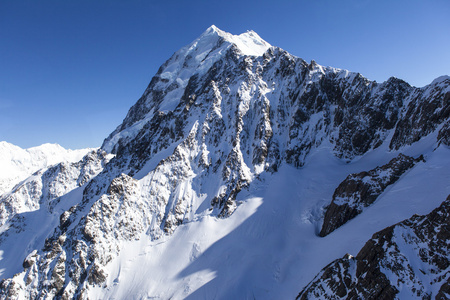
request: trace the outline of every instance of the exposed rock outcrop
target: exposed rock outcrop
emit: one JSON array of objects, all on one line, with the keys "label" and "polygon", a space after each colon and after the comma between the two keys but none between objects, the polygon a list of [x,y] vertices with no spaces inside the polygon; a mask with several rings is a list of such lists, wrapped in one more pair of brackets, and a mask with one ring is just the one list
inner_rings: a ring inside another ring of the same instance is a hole
[{"label": "exposed rock outcrop", "polygon": [[418,162],[423,160],[423,156],[416,159],[400,154],[385,165],[376,168],[367,172],[363,172],[355,174],[351,174],[342,182],[339,185],[334,192],[331,204],[327,207],[322,228],[319,234],[322,237],[327,235],[358,215],[367,207],[371,205],[383,192],[388,186],[394,184],[400,177],[404,173],[410,169]]},{"label": "exposed rock outcrop", "polygon": [[359,252],[356,257],[348,255],[329,264],[302,290],[296,299],[395,299],[401,290],[403,298],[444,299],[448,297],[450,277],[450,195],[440,206],[427,215],[423,216],[414,215],[413,217],[376,233],[372,237]]},{"label": "exposed rock outcrop", "polygon": [[439,131],[438,138],[437,137],[438,141],[439,144],[443,144],[447,146],[450,146],[450,121],[447,121],[442,127]]}]

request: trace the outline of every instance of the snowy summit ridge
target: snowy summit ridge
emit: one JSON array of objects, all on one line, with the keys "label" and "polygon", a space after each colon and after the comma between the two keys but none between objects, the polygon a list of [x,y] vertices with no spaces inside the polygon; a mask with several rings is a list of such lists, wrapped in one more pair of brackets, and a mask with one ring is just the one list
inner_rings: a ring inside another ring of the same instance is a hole
[{"label": "snowy summit ridge", "polygon": [[101,149],[89,152],[78,162],[62,163],[38,171],[19,184],[7,196],[0,196],[0,299],[261,299],[328,298],[357,296],[362,299],[388,296],[406,299],[450,294],[449,199],[441,205],[450,193],[450,77],[443,77],[420,89],[396,78],[380,83],[368,80],[360,74],[307,62],[265,42],[254,32],[232,35],[212,26],[190,44],[176,52],[159,68],[141,97],[130,109],[122,123],[106,138]]},{"label": "snowy summit ridge", "polygon": [[[248,31],[239,35],[233,35],[221,30],[213,25],[190,44],[182,48],[171,56],[172,57],[161,66],[158,72],[152,80],[143,97],[156,90],[161,91],[165,99],[160,103],[154,103],[154,98],[149,98],[146,102],[144,107],[139,107],[139,112],[134,110],[129,113],[125,122],[110,135],[103,145],[103,149],[108,152],[112,151],[115,143],[122,138],[126,138],[138,132],[156,109],[165,112],[174,110],[178,104],[190,79],[195,75],[200,76],[204,75],[215,63],[223,59],[230,49],[234,52],[239,55],[261,56],[272,46],[262,39],[253,31]],[[123,126],[130,126],[126,131]],[[138,115],[140,120],[135,120]],[[134,122],[131,125],[129,121]]]},{"label": "snowy summit ridge", "polygon": [[257,56],[261,56],[265,52],[272,46],[262,39],[257,33],[252,30],[246,32],[239,35],[234,35],[221,30],[214,25],[210,26],[197,40],[201,40],[208,36],[216,35],[222,38],[229,43],[234,45],[245,55]]}]

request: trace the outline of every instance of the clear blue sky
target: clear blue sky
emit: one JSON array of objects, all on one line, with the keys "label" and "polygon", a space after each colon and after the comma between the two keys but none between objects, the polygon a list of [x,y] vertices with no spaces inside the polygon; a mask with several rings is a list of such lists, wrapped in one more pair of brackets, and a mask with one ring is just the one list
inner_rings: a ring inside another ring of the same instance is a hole
[{"label": "clear blue sky", "polygon": [[440,75],[450,74],[450,0],[320,0],[314,1],[292,0],[263,1],[169,0],[162,1],[142,0],[67,0],[41,1],[0,0],[0,139],[25,148],[48,142],[58,143],[67,148],[95,147],[100,146],[104,138],[121,123],[131,105],[136,102],[161,64],[180,48],[193,40],[213,24],[225,31],[237,34],[252,29],[268,42],[308,61],[314,58],[319,64],[357,71],[370,79],[382,82],[392,75],[401,78],[416,86],[424,86]]}]

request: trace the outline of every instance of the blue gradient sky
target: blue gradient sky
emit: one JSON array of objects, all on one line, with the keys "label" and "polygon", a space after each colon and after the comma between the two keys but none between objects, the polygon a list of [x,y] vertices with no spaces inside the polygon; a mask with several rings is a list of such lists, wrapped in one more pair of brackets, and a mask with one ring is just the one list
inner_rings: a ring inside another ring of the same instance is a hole
[{"label": "blue gradient sky", "polygon": [[153,1],[135,0],[123,1],[61,0],[47,1],[0,0],[0,139],[27,148],[47,142],[58,143],[67,148],[99,147],[104,138],[121,123],[131,105],[136,102],[161,64],[180,48],[193,40],[212,24],[235,35],[252,29],[268,42],[308,61],[314,58],[319,64],[357,71],[370,79],[381,82],[392,76],[401,78],[416,86],[424,86],[440,75],[450,74],[450,0],[372,1],[368,0],[268,1],[180,1]]}]

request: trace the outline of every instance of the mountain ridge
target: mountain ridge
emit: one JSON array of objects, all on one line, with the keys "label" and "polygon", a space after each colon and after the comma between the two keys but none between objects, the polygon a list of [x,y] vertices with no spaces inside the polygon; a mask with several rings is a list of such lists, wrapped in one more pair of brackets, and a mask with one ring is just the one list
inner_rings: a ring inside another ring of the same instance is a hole
[{"label": "mountain ridge", "polygon": [[[375,232],[418,213],[425,214],[437,207],[450,192],[447,182],[449,161],[450,77],[441,77],[423,88],[416,88],[394,77],[381,84],[366,79],[361,74],[305,62],[281,49],[262,42],[252,32],[239,36],[233,36],[212,27],[192,43],[176,52],[158,71],[139,100],[130,109],[123,122],[105,140],[101,148],[89,154],[80,162],[62,165],[38,174],[17,189],[28,191],[9,198],[0,198],[5,207],[0,242],[4,252],[0,265],[3,279],[0,285],[0,297],[81,299],[113,297],[197,298],[253,298],[294,297],[326,264],[346,253],[355,253]],[[425,156],[425,162],[416,165],[381,194],[370,207],[323,239],[318,236],[327,204],[332,200],[333,191],[350,174],[370,170],[387,163],[402,153],[411,157]],[[227,39],[241,41],[258,41],[267,49],[260,55],[247,55]],[[23,200],[35,203],[36,207],[30,214],[16,213]],[[13,264],[12,233],[24,241],[16,246],[17,250]],[[48,221],[40,227],[33,227],[41,218]],[[230,282],[235,289],[223,288],[223,281]],[[425,194],[432,194],[434,200],[424,201]]]},{"label": "mountain ridge", "polygon": [[0,141],[0,194],[6,193],[18,183],[40,169],[63,161],[72,162],[78,161],[88,152],[93,150],[93,148],[89,148],[77,150],[64,149],[61,145],[47,143],[39,146],[23,149],[5,141]]}]

